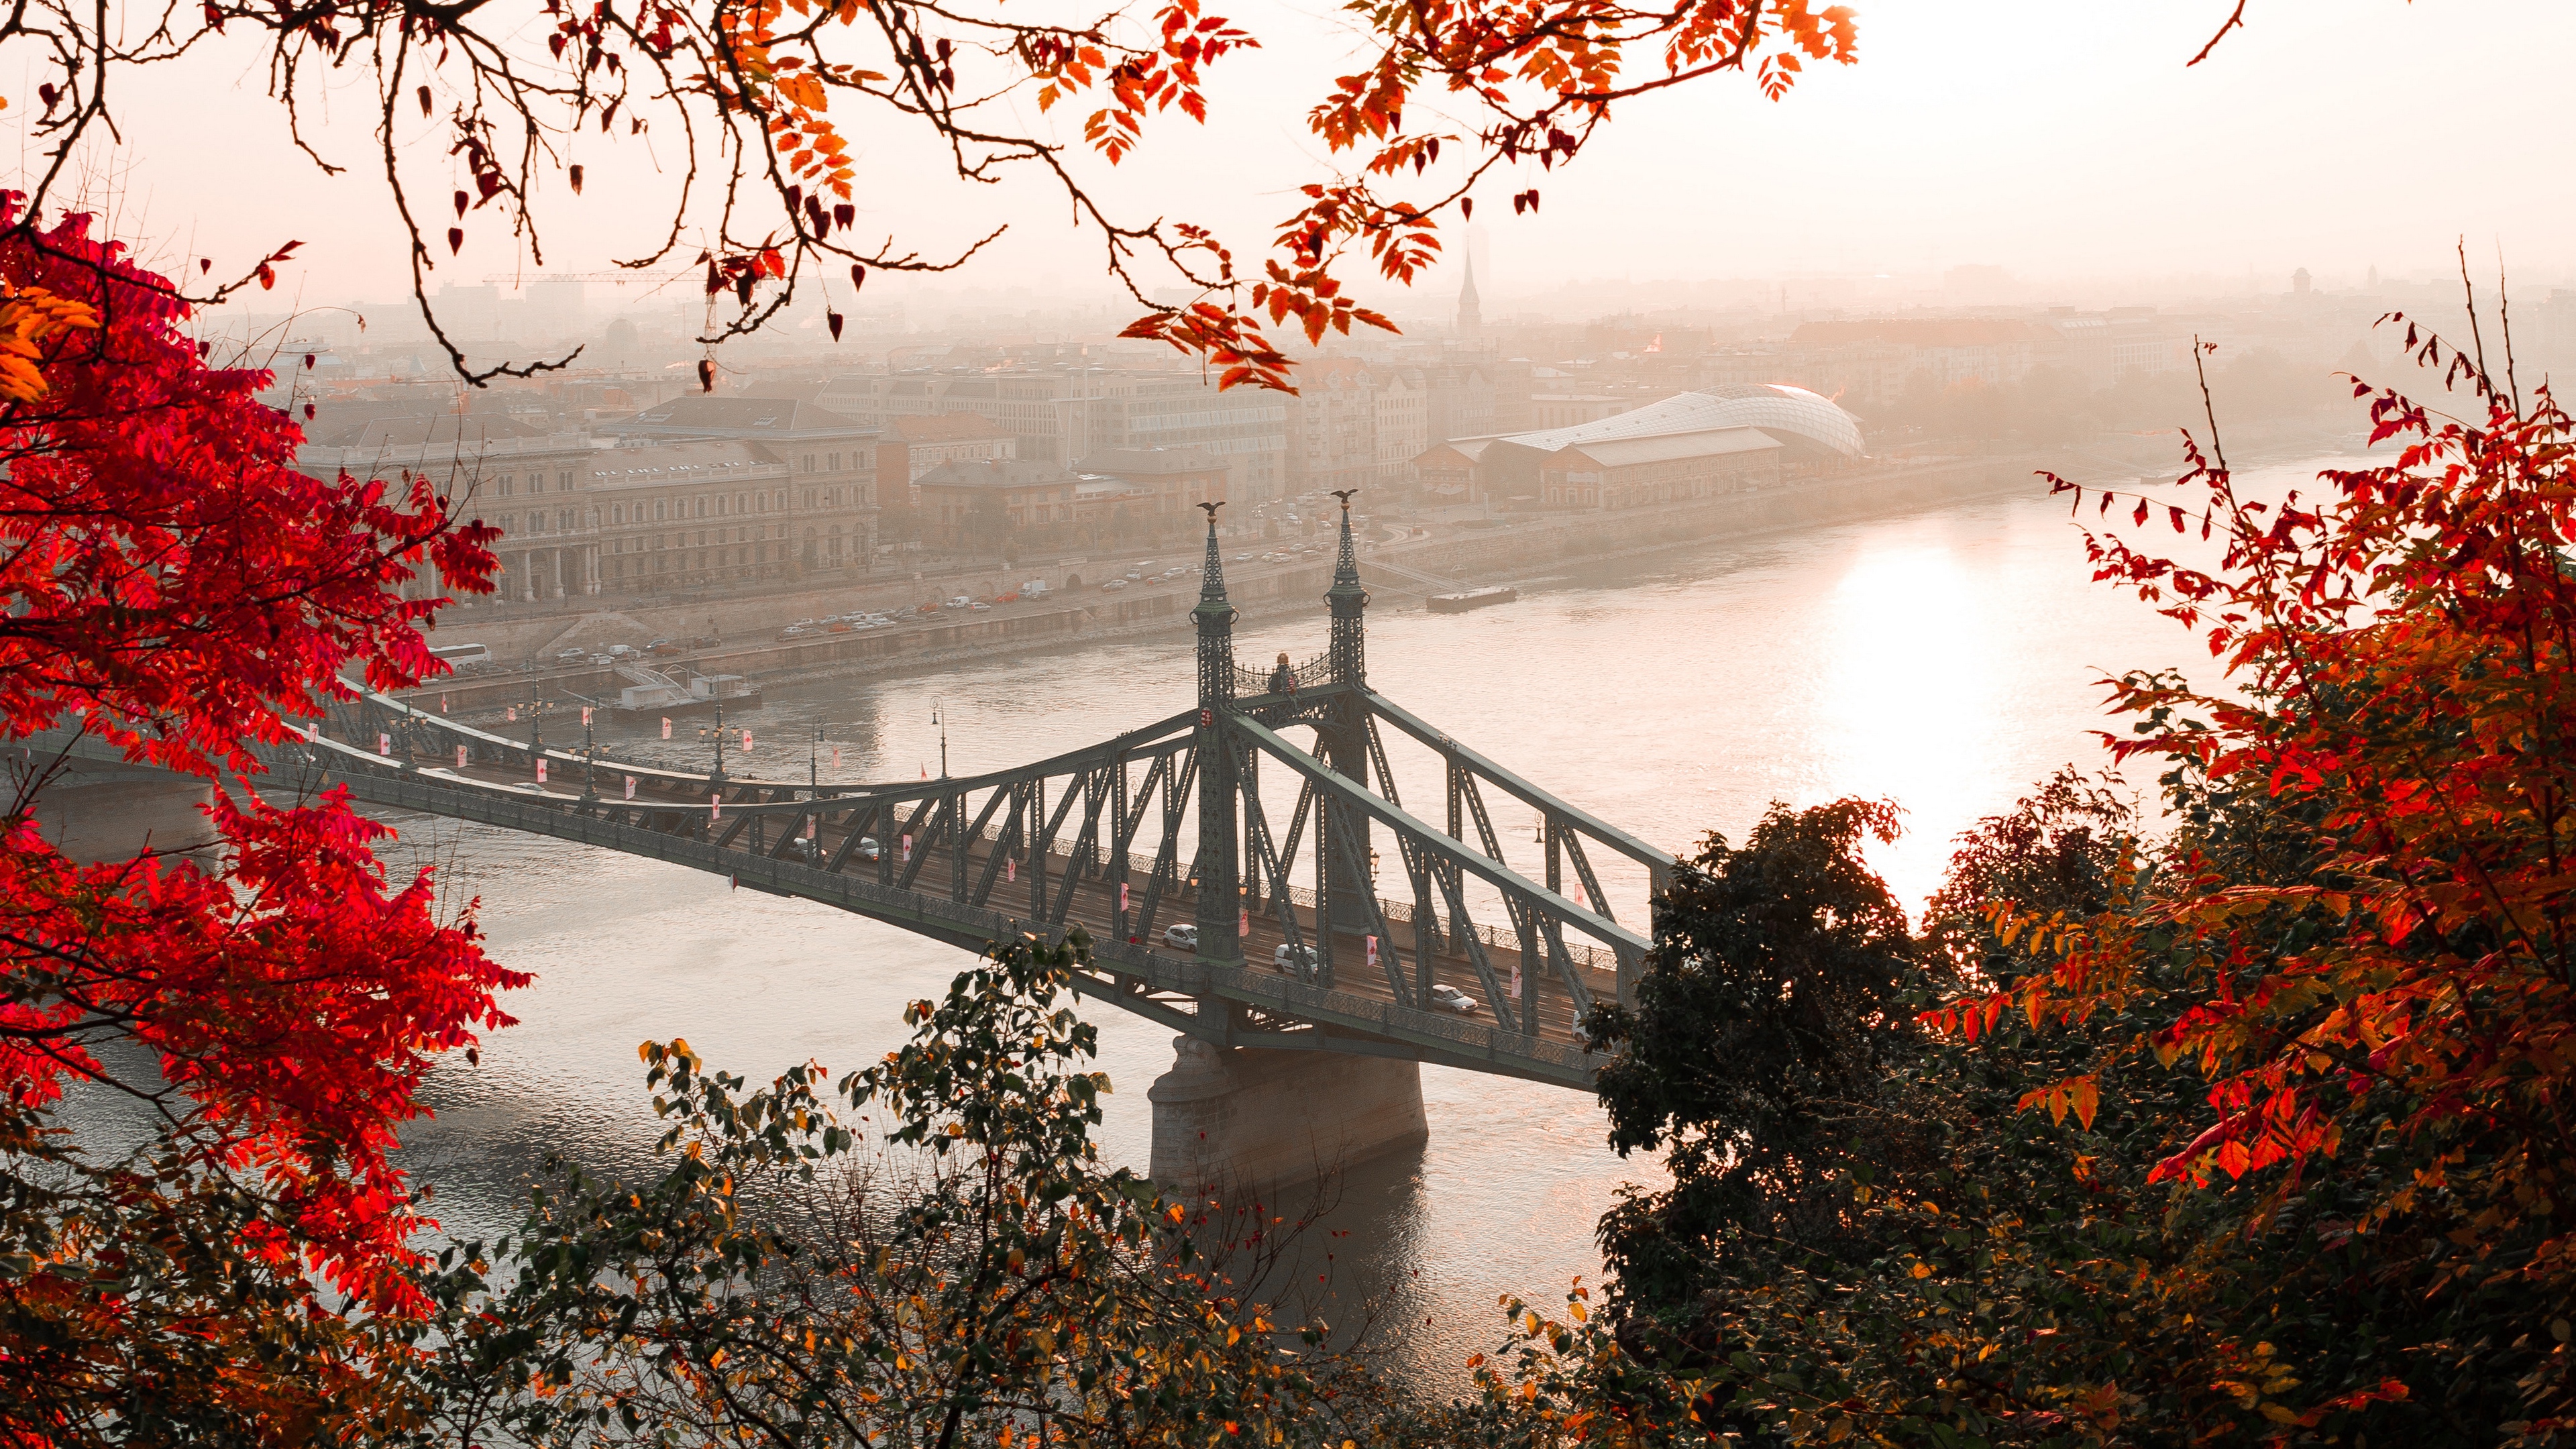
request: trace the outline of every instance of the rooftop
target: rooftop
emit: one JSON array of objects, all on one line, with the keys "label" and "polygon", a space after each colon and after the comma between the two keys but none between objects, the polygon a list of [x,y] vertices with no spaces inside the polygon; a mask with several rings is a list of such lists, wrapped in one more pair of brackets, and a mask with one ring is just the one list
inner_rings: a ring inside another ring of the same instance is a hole
[{"label": "rooftop", "polygon": [[669,433],[718,432],[779,436],[837,434],[866,431],[860,423],[807,402],[792,399],[739,396],[683,395],[619,420],[601,424],[604,431]]},{"label": "rooftop", "polygon": [[1198,447],[1127,448],[1112,449],[1082,460],[1079,466],[1083,472],[1134,477],[1225,471],[1228,465]]},{"label": "rooftop", "polygon": [[1606,469],[1702,457],[1776,451],[1783,446],[1779,440],[1751,426],[1737,426],[1645,437],[1596,441],[1562,449],[1549,462],[1560,467],[1569,455],[1586,459]]}]

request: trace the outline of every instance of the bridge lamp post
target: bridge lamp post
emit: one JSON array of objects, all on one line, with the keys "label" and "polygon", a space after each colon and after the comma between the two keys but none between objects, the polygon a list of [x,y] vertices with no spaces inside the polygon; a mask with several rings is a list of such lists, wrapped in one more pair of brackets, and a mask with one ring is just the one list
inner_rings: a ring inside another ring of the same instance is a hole
[{"label": "bridge lamp post", "polygon": [[584,735],[585,781],[584,802],[595,802],[597,798],[595,776],[595,737],[593,721],[593,709],[586,706],[583,711]]},{"label": "bridge lamp post", "polygon": [[716,701],[716,711],[713,734],[714,744],[714,767],[710,778],[713,785],[721,787],[726,779],[724,767],[724,729],[723,702],[720,695]]}]

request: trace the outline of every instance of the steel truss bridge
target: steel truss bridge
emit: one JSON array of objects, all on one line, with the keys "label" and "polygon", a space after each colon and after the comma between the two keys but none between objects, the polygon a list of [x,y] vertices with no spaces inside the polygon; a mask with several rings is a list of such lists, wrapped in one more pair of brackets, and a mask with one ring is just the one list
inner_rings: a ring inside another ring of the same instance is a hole
[{"label": "steel truss bridge", "polygon": [[[302,744],[272,754],[271,771],[301,789],[344,784],[355,799],[620,851],[728,876],[740,887],[813,900],[972,950],[1023,932],[1055,942],[1079,924],[1096,943],[1078,990],[1218,1046],[1321,1050],[1398,1057],[1587,1088],[1599,1061],[1583,1049],[1575,1023],[1597,998],[1630,998],[1648,938],[1614,916],[1595,862],[1634,861],[1659,893],[1674,858],[1520,777],[1367,686],[1362,588],[1345,510],[1326,651],[1292,670],[1239,667],[1212,514],[1196,610],[1198,707],[1105,741],[1020,767],[973,776],[862,786],[732,775],[681,771],[501,736],[370,693],[342,706]],[[1437,758],[1436,823],[1406,806],[1386,746],[1392,732]],[[1538,879],[1507,863],[1488,794],[1534,811]],[[1296,786],[1295,805],[1277,811],[1262,798],[1265,770]],[[1389,838],[1401,896],[1379,896],[1379,839]],[[1457,987],[1478,1005],[1468,1014],[1440,1006],[1434,986]],[[1168,943],[1173,924],[1195,926],[1195,950]],[[1310,887],[1291,883],[1311,852]]]}]

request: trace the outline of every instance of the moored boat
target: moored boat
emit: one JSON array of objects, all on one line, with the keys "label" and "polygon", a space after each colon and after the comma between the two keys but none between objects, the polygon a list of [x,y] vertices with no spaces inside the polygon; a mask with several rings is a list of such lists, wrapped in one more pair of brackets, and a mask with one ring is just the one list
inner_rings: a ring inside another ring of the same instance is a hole
[{"label": "moored boat", "polygon": [[1491,586],[1464,592],[1429,596],[1426,600],[1426,607],[1430,612],[1457,613],[1515,601],[1518,597],[1517,589],[1510,586]]},{"label": "moored boat", "polygon": [[610,709],[621,717],[680,716],[711,711],[722,705],[739,709],[759,705],[763,691],[757,682],[741,675],[695,675],[684,682],[662,671],[638,666],[625,666],[616,671],[629,682]]}]

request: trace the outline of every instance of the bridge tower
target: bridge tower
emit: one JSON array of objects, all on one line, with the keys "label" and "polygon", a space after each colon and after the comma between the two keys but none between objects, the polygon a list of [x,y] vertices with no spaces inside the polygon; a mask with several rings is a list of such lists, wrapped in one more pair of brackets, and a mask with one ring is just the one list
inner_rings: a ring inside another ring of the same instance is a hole
[{"label": "bridge tower", "polygon": [[1227,596],[1215,519],[1222,502],[1198,504],[1208,515],[1201,598],[1192,613],[1197,630],[1198,717],[1194,750],[1198,779],[1197,812],[1198,840],[1196,920],[1199,956],[1221,962],[1239,962],[1242,954],[1238,933],[1237,778],[1223,724],[1234,702],[1234,664],[1232,628],[1236,613]]},{"label": "bridge tower", "polygon": [[[1338,553],[1333,583],[1326,596],[1330,612],[1329,663],[1331,682],[1352,689],[1335,702],[1333,723],[1319,731],[1322,761],[1338,774],[1365,787],[1370,776],[1366,712],[1355,692],[1365,688],[1365,611],[1369,596],[1359,577],[1350,511],[1351,489],[1333,493],[1340,502]],[[1370,872],[1373,821],[1364,812],[1327,802],[1317,829],[1317,873],[1334,932],[1365,933],[1374,929],[1367,898],[1376,888]],[[1330,933],[1319,931],[1321,952],[1328,972],[1333,966]],[[1381,941],[1379,950],[1392,953],[1394,945]]]}]

